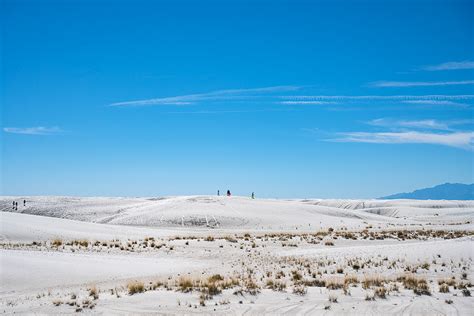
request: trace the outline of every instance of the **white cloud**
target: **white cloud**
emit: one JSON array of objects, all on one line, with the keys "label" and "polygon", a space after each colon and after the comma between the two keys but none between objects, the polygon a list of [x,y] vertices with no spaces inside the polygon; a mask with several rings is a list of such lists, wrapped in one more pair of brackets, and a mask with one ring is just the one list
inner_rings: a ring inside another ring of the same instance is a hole
[{"label": "white cloud", "polygon": [[374,103],[380,104],[381,102],[398,103],[403,103],[416,105],[439,106],[445,106],[463,108],[468,108],[470,107],[469,103],[474,99],[474,95],[288,95],[286,96],[278,96],[279,99],[284,100],[276,103],[291,105],[305,105],[346,104],[356,104],[365,103],[369,104]]},{"label": "white cloud", "polygon": [[469,150],[474,150],[474,131],[468,131],[456,130],[451,127],[464,125],[472,127],[474,120],[470,119],[441,121],[433,119],[407,120],[396,120],[388,118],[379,118],[367,122],[367,124],[388,129],[388,131],[376,132],[355,132],[337,133],[335,138],[326,139],[327,141],[338,142],[366,143],[383,144],[428,144],[441,145]]},{"label": "white cloud", "polygon": [[176,111],[166,112],[169,114],[187,114],[185,115],[194,114],[231,114],[248,113],[269,112],[289,112],[294,111],[293,109],[285,108],[282,108],[278,109],[263,109],[241,110],[214,110],[192,111]]},{"label": "white cloud", "polygon": [[452,100],[470,100],[474,99],[474,95],[290,95],[286,96],[279,96],[280,99],[295,101],[324,101],[328,102],[347,101],[402,101],[409,101],[442,102]]},{"label": "white cloud", "polygon": [[431,71],[456,70],[465,69],[474,69],[474,61],[463,61],[459,62],[447,62],[435,65],[430,65],[419,68],[422,70]]},{"label": "white cloud", "polygon": [[381,118],[379,119],[375,119],[367,123],[374,126],[380,126],[394,128],[414,128],[423,129],[444,130],[449,130],[448,122],[441,122],[433,119],[413,120],[393,120],[385,118]]},{"label": "white cloud", "polygon": [[205,93],[184,95],[169,97],[141,100],[121,102],[112,103],[110,106],[135,106],[158,105],[174,105],[193,104],[198,102],[207,101],[234,100],[239,100],[252,99],[264,96],[267,94],[271,93],[287,91],[294,91],[302,88],[298,86],[272,86],[274,87],[269,87],[245,89],[237,89],[221,90]]},{"label": "white cloud", "polygon": [[441,133],[436,133],[412,131],[407,131],[405,132],[362,132],[340,133],[339,132],[340,138],[330,139],[327,141],[340,142],[368,143],[387,144],[433,144],[465,149],[472,150],[474,145],[474,132],[463,132]]},{"label": "white cloud", "polygon": [[395,81],[380,81],[371,83],[370,85],[374,87],[407,87],[436,86],[459,85],[469,85],[474,84],[474,80],[466,80],[462,81],[443,81],[427,82],[415,81],[417,82]]},{"label": "white cloud", "polygon": [[32,135],[51,135],[60,133],[63,131],[58,127],[28,127],[24,128],[10,127],[6,127],[2,130],[7,133],[23,134]]},{"label": "white cloud", "polygon": [[412,104],[430,105],[441,106],[446,106],[463,107],[467,107],[470,105],[463,103],[455,102],[447,100],[405,100],[407,101],[402,101],[403,103]]},{"label": "white cloud", "polygon": [[296,101],[283,101],[279,102],[280,104],[293,105],[318,105],[333,104],[337,104],[337,102],[327,101],[298,101],[294,100]]}]

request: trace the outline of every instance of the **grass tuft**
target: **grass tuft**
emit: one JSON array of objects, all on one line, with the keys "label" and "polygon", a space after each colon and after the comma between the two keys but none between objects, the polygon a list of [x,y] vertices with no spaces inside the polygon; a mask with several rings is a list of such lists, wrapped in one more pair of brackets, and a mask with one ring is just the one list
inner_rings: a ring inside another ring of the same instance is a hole
[{"label": "grass tuft", "polygon": [[128,293],[131,295],[144,292],[145,288],[143,282],[135,281],[127,284]]}]

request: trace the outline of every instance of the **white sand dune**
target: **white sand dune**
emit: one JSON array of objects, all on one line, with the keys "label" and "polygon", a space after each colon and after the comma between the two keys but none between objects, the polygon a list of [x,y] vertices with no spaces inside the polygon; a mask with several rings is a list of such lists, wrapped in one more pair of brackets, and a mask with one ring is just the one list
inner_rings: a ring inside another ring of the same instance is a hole
[{"label": "white sand dune", "polygon": [[132,239],[143,238],[146,236],[170,236],[181,232],[189,234],[193,233],[193,230],[188,228],[162,228],[144,227],[122,226],[107,224],[101,224],[58,218],[17,213],[2,212],[0,215],[0,241],[6,242],[11,241],[21,241],[26,242],[46,240],[51,240],[55,238],[72,239],[109,240],[116,239]]},{"label": "white sand dune", "polygon": [[34,251],[10,250],[0,250],[0,255],[2,259],[2,281],[0,287],[0,295],[27,290],[37,290],[65,286],[78,286],[90,283],[99,283],[116,280],[125,280],[130,278],[149,277],[188,271],[202,267],[200,263],[188,258],[171,257],[166,255],[156,256],[137,255],[97,254],[80,254]]},{"label": "white sand dune", "polygon": [[[463,297],[460,289],[453,289],[448,293],[438,293],[436,279],[454,276],[458,282],[469,282],[473,273],[474,239],[468,234],[474,230],[474,201],[358,200],[296,200],[252,199],[245,197],[181,196],[160,198],[0,197],[0,310],[10,313],[66,314],[74,312],[84,301],[91,300],[86,289],[95,284],[100,290],[100,297],[94,304],[93,313],[116,314],[155,314],[223,313],[240,315],[285,314],[331,314],[370,315],[389,314],[472,315],[474,301],[469,297]],[[298,269],[287,262],[287,258],[317,264],[323,260],[333,264],[320,270],[324,277],[332,277],[336,268],[343,264],[350,273],[367,274],[398,275],[408,268],[428,263],[429,268],[420,270],[423,276],[431,279],[432,296],[418,296],[408,289],[391,292],[387,298],[369,302],[364,299],[369,290],[356,285],[349,296],[326,288],[309,287],[305,296],[293,294],[291,286],[283,292],[275,292],[263,287],[258,295],[234,295],[232,290],[226,290],[208,301],[207,306],[200,306],[198,293],[184,293],[162,289],[131,296],[127,294],[126,283],[135,279],[145,281],[162,280],[173,283],[180,275],[202,276],[217,273],[246,273],[244,268],[257,271],[258,279],[263,281],[267,274],[278,269]],[[420,230],[469,231],[461,237],[449,239],[427,237],[422,234],[414,239],[401,240],[396,238],[345,238],[333,235],[307,242],[298,234],[328,231],[330,227],[340,232],[369,230],[374,233],[383,230]],[[66,242],[74,240],[98,241],[123,245],[137,240],[137,245],[123,250],[112,246],[87,247],[63,246]],[[378,262],[369,270],[354,271],[347,260]],[[207,241],[203,238],[208,235],[218,237],[240,235],[250,233],[251,237],[232,242],[222,239]],[[147,235],[165,246],[159,249],[139,246]],[[338,294],[338,303],[327,303],[330,293]],[[77,293],[74,308],[64,303],[71,300],[71,293]],[[62,247],[51,247],[52,239],[61,239]],[[12,210],[12,200],[20,202],[18,210]],[[294,237],[278,237],[280,233],[292,233]],[[269,233],[274,239],[255,238]],[[32,246],[31,242],[38,242],[43,246]],[[51,302],[58,301],[64,302],[56,306]],[[385,262],[393,262],[389,269]],[[335,246],[326,246],[330,240]],[[21,205],[24,198],[27,206]]]},{"label": "white sand dune", "polygon": [[65,197],[1,197],[0,202],[0,209],[11,212],[11,200],[28,200],[26,207],[20,205],[18,213],[37,215],[104,224],[125,225],[147,227],[209,227],[229,229],[314,229],[326,227],[336,227],[361,228],[367,220],[373,223],[410,224],[411,219],[414,223],[423,217],[448,216],[450,220],[467,221],[473,218],[474,210],[474,202],[452,201],[385,201],[371,200],[367,201],[307,200],[254,200],[244,197],[187,196],[183,197],[151,198],[87,198]]}]

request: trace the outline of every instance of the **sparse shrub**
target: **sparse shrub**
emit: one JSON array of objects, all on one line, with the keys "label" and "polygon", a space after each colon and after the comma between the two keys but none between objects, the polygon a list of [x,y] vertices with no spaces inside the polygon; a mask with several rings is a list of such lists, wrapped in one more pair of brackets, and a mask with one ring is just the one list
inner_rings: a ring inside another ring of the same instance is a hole
[{"label": "sparse shrub", "polygon": [[420,280],[416,275],[412,274],[407,274],[400,278],[403,283],[404,287],[408,289],[412,289],[416,288]]},{"label": "sparse shrub", "polygon": [[347,284],[357,284],[359,281],[356,275],[346,275],[344,279],[344,283]]},{"label": "sparse shrub", "polygon": [[144,292],[145,288],[143,282],[135,281],[127,284],[128,293],[131,295]]},{"label": "sparse shrub", "polygon": [[302,279],[302,275],[297,271],[296,270],[292,271],[292,280],[295,282],[300,281]]},{"label": "sparse shrub", "polygon": [[312,287],[326,287],[326,281],[321,279],[315,279],[311,280],[304,280],[303,283],[305,286]]},{"label": "sparse shrub", "polygon": [[467,297],[470,297],[471,295],[471,293],[469,289],[465,288],[462,290],[462,294]]},{"label": "sparse shrub", "polygon": [[386,291],[385,287],[381,286],[382,287],[377,287],[374,292],[377,297],[384,299],[386,298],[387,290]]},{"label": "sparse shrub", "polygon": [[373,293],[366,293],[366,295],[365,300],[368,301],[374,301],[375,299],[375,294]]},{"label": "sparse shrub", "polygon": [[420,279],[418,282],[416,287],[414,288],[413,289],[414,293],[418,295],[431,295],[430,289],[425,279]]},{"label": "sparse shrub", "polygon": [[220,305],[225,305],[230,304],[230,301],[228,299],[224,299],[220,301],[219,302]]},{"label": "sparse shrub", "polygon": [[280,279],[286,276],[285,272],[282,270],[281,270],[278,272],[277,273],[275,277],[277,278],[275,279]]},{"label": "sparse shrub", "polygon": [[455,286],[456,284],[456,280],[455,282],[454,276],[453,278],[449,278],[443,279],[438,280],[438,285],[442,285],[443,283],[449,286]]},{"label": "sparse shrub", "polygon": [[212,236],[208,236],[203,240],[206,241],[211,242],[215,240],[216,239]]},{"label": "sparse shrub", "polygon": [[260,292],[260,288],[259,287],[254,280],[250,279],[248,279],[245,284],[245,286],[246,290],[249,294],[254,295],[258,294]]},{"label": "sparse shrub", "polygon": [[439,292],[442,293],[448,293],[449,291],[449,286],[445,283],[444,283],[440,285],[439,288]]},{"label": "sparse shrub", "polygon": [[390,286],[390,287],[389,291],[392,292],[399,292],[399,288],[397,284],[396,283],[392,283]]},{"label": "sparse shrub", "polygon": [[336,295],[332,293],[331,292],[328,296],[329,301],[332,303],[337,303],[337,299],[338,299]]},{"label": "sparse shrub", "polygon": [[293,289],[293,293],[299,295],[304,296],[302,295],[306,295],[307,291],[306,287],[302,285],[296,285]]},{"label": "sparse shrub", "polygon": [[286,288],[286,283],[279,281],[267,280],[266,285],[266,287],[275,291],[284,291]]},{"label": "sparse shrub", "polygon": [[426,262],[422,264],[421,267],[422,269],[429,270],[430,266],[431,265],[427,262]]},{"label": "sparse shrub", "polygon": [[224,280],[224,278],[219,274],[215,274],[208,278],[208,282],[215,282]]},{"label": "sparse shrub", "polygon": [[61,239],[57,238],[56,238],[52,240],[51,245],[55,247],[58,247],[62,245],[63,243]]},{"label": "sparse shrub", "polygon": [[372,275],[374,276],[365,276],[362,282],[362,286],[364,289],[368,289],[372,286],[374,286],[379,287],[383,285],[384,281],[384,280],[381,276],[377,275]]},{"label": "sparse shrub", "polygon": [[223,291],[214,283],[209,282],[203,285],[203,289],[205,293],[212,297],[212,296],[220,294]]},{"label": "sparse shrub", "polygon": [[331,278],[326,279],[325,284],[326,288],[330,290],[342,289],[343,288],[345,283],[343,278],[333,277]]},{"label": "sparse shrub", "polygon": [[180,291],[186,293],[192,291],[193,287],[193,283],[191,279],[186,277],[181,277],[178,281],[178,286]]},{"label": "sparse shrub", "polygon": [[204,306],[202,307],[206,306],[205,302],[208,297],[204,294],[201,294],[199,298],[199,300],[200,306]]},{"label": "sparse shrub", "polygon": [[99,292],[97,288],[95,287],[97,286],[92,286],[89,290],[89,296],[90,296],[95,300],[97,300],[99,296],[98,293]]},{"label": "sparse shrub", "polygon": [[54,304],[52,305],[59,306],[64,303],[60,300],[55,300],[52,302]]},{"label": "sparse shrub", "polygon": [[237,239],[231,236],[225,236],[224,239],[229,242],[233,243],[237,243]]},{"label": "sparse shrub", "polygon": [[326,241],[324,244],[327,246],[334,246],[334,243],[331,241]]},{"label": "sparse shrub", "polygon": [[343,287],[343,291],[344,295],[351,295],[349,288],[349,284],[345,283]]}]

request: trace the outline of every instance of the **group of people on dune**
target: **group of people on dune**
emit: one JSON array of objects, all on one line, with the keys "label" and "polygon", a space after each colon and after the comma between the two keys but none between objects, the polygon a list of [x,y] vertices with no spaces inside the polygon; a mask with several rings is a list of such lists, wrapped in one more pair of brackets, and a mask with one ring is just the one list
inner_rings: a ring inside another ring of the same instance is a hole
[{"label": "group of people on dune", "polygon": [[[18,203],[17,201],[13,201],[12,204],[13,211],[14,210],[18,210]],[[23,206],[26,206],[26,200],[23,200]]]},{"label": "group of people on dune", "polygon": [[[229,197],[232,195],[230,190],[227,190],[226,195]],[[251,197],[253,199],[255,199],[255,194],[256,193],[252,192]],[[220,196],[220,190],[217,190],[217,196]]]}]

